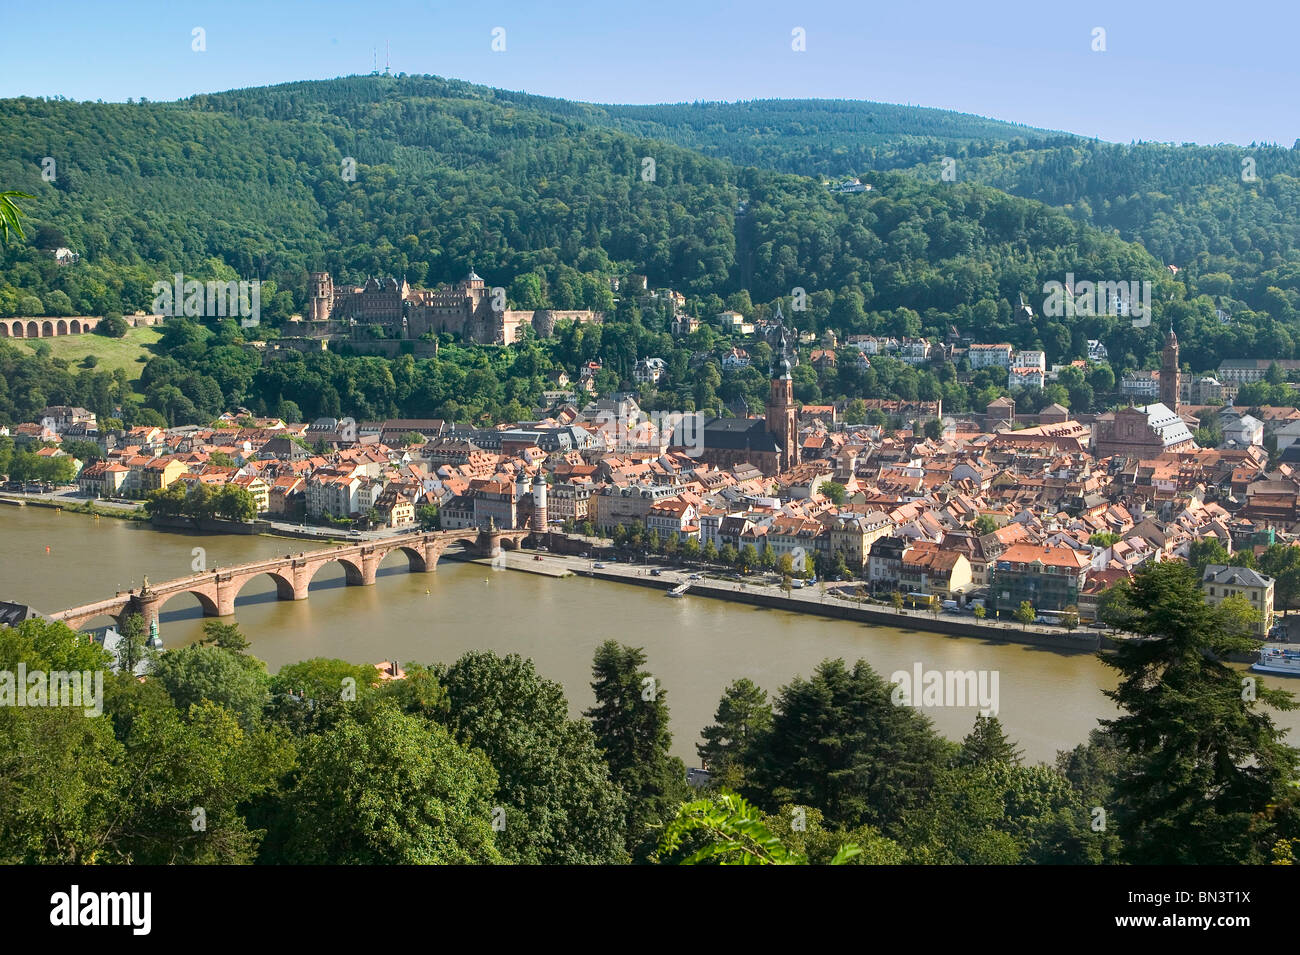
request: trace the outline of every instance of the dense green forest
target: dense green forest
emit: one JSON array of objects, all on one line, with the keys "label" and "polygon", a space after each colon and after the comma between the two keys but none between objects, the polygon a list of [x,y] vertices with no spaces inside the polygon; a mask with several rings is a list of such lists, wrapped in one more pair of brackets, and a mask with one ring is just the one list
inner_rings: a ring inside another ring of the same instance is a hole
[{"label": "dense green forest", "polygon": [[[164,339],[138,381],[121,381],[18,350],[0,349],[0,365],[24,372],[0,383],[0,420],[13,421],[48,401],[70,400],[131,423],[189,423],[237,402],[264,413],[444,416],[457,420],[523,416],[539,401],[548,368],[599,358],[607,367],[603,388],[630,387],[635,360],[653,355],[670,363],[668,383],[643,399],[651,406],[695,410],[762,404],[764,344],[755,344],[755,368],[723,374],[720,357],[733,343],[710,331],[676,342],[667,335],[670,312],[626,294],[615,304],[609,280],[635,273],[686,293],[688,311],[706,320],[726,306],[762,318],[776,306],[802,331],[967,337],[1045,351],[1052,364],[1084,358],[1089,338],[1105,342],[1112,367],[1078,374],[1021,402],[1029,409],[1056,399],[1078,411],[1105,405],[1124,370],[1156,367],[1163,327],[1174,324],[1189,368],[1206,371],[1226,357],[1294,357],[1300,330],[1300,267],[1295,260],[1294,151],[1255,149],[1257,180],[1220,175],[1240,166],[1235,148],[1111,146],[945,112],[842,102],[610,108],[529,96],[431,77],[367,76],[203,95],[173,103],[104,104],[23,98],[0,101],[0,184],[24,192],[25,232],[0,248],[0,315],[112,314],[150,308],[152,283],[180,271],[193,278],[262,279],[262,326],[181,328]],[[508,349],[456,349],[435,360],[317,356],[271,369],[241,347],[245,336],[274,337],[304,304],[308,270],[328,269],[341,279],[403,274],[417,287],[458,279],[472,266],[522,307],[597,308],[609,313],[604,328],[562,328],[555,339]],[[970,411],[1006,389],[993,375],[957,380],[963,369],[941,364],[915,370],[883,358],[861,372],[841,353],[838,368],[799,366],[798,400],[943,397],[947,411]],[[1041,314],[1044,283],[1078,279],[1152,282],[1153,324],[1141,330],[1119,316],[1027,317],[1013,306],[1022,295]],[[850,150],[844,171],[869,172],[851,148],[874,150],[870,193],[841,196],[804,174],[828,169],[820,151]],[[57,265],[47,250],[67,245],[83,256],[75,265]],[[956,158],[956,182],[941,181],[938,160]],[[724,155],[722,146],[753,141],[760,153]],[[794,290],[806,291],[807,309],[794,310]],[[45,156],[54,159],[52,182],[41,177]],[[356,159],[355,181],[344,176],[345,158]]]},{"label": "dense green forest", "polygon": [[865,171],[907,167],[932,159],[941,143],[948,153],[966,146],[1037,142],[1063,134],[951,111],[853,100],[796,100],[792,99],[645,105],[600,105],[594,118],[645,138],[674,142],[735,163],[803,175],[838,177]]},{"label": "dense green forest", "polygon": [[1198,146],[1155,143],[1114,144],[993,122],[961,114],[867,102],[766,100],[731,104],[712,103],[603,107],[617,127],[683,145],[732,161],[793,174],[832,177],[906,170],[924,181],[941,182],[944,158],[955,159],[952,181],[981,184],[1060,208],[1078,219],[1142,244],[1157,260],[1197,272],[1199,290],[1223,298],[1228,310],[1257,309],[1291,322],[1296,301],[1293,295],[1269,294],[1270,287],[1295,293],[1300,236],[1300,149],[1268,144]]},{"label": "dense green forest", "polygon": [[726,862],[901,864],[1240,864],[1296,861],[1295,749],[1286,745],[1264,706],[1291,708],[1290,695],[1268,688],[1248,697],[1222,655],[1251,647],[1248,614],[1202,602],[1195,573],[1184,564],[1148,564],[1113,605],[1117,620],[1152,639],[1132,642],[1105,660],[1120,676],[1112,696],[1121,712],[1050,765],[1027,766],[995,716],[981,715],[961,744],[943,738],[915,701],[865,663],[829,659],[770,696],[747,678],[729,684],[697,750],[712,772],[706,790],[691,795],[683,762],[671,755],[668,688],[650,677],[644,652],[608,640],[597,648],[592,667],[593,706],[573,720],[562,689],[521,658],[473,650],[451,664],[408,665],[404,680],[379,681],[374,667],[320,658],[286,666],[272,677],[234,623],[208,622],[201,643],[158,653],[147,649],[141,617],[126,618],[116,660],[61,624],[35,619],[0,629],[0,667],[40,674],[121,668],[102,683],[102,713],[64,705],[27,704],[0,706],[0,862],[37,864],[340,864]]}]

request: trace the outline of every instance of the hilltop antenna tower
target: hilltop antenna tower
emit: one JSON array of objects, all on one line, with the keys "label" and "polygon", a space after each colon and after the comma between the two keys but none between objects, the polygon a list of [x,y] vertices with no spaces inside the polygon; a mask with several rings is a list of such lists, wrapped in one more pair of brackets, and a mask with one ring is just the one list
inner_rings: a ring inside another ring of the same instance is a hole
[{"label": "hilltop antenna tower", "polygon": [[386,76],[391,76],[390,62],[390,41],[386,40],[386,64],[384,74]]}]

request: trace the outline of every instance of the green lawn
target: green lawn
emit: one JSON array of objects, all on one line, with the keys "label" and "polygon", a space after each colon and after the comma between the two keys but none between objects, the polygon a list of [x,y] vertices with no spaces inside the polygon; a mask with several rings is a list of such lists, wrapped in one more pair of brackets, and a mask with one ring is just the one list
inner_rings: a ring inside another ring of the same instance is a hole
[{"label": "green lawn", "polygon": [[122,339],[116,339],[93,333],[36,339],[5,339],[11,343],[34,349],[38,342],[49,346],[51,357],[66,359],[74,372],[81,367],[82,360],[88,355],[93,355],[99,360],[95,370],[113,371],[118,368],[125,369],[129,380],[134,381],[139,378],[144,363],[136,360],[141,356],[152,357],[153,353],[146,347],[157,342],[161,335],[161,329],[157,327],[130,328]]}]

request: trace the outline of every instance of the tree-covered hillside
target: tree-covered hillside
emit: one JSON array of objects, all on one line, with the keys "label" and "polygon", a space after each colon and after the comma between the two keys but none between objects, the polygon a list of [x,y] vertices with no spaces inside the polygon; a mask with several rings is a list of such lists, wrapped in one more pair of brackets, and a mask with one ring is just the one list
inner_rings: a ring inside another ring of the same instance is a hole
[{"label": "tree-covered hillside", "polygon": [[951,111],[853,100],[759,100],[735,103],[707,102],[637,106],[599,106],[609,124],[640,136],[678,143],[733,162],[806,175],[839,176],[864,170],[902,167],[930,159],[938,142],[957,147],[965,144],[1041,140],[1058,133]]},{"label": "tree-covered hillside", "polygon": [[810,100],[602,107],[617,127],[695,148],[707,154],[786,173],[830,177],[905,170],[928,182],[943,182],[944,158],[951,158],[950,182],[981,184],[1063,209],[1076,218],[1142,244],[1156,259],[1202,275],[1216,273],[1203,290],[1220,297],[1229,313],[1245,308],[1263,310],[1287,321],[1297,304],[1297,263],[1300,253],[1300,149],[1267,144],[1198,146],[1157,143],[1114,144],[934,110],[855,101]]},{"label": "tree-covered hillside", "polygon": [[[1258,151],[1258,180],[1202,187],[1234,153],[1102,146],[1068,138],[1022,140],[1023,129],[954,114],[842,103],[798,106],[804,135],[789,133],[794,107],[759,103],[720,109],[724,127],[745,110],[765,115],[763,159],[779,169],[749,167],[612,127],[618,124],[668,136],[674,111],[699,114],[707,107],[614,108],[552,100],[432,77],[370,76],[225,92],[174,103],[103,104],[23,99],[0,101],[0,184],[27,192],[28,235],[0,252],[0,315],[103,313],[150,308],[152,283],[179,271],[198,279],[262,278],[262,334],[273,335],[286,317],[304,306],[308,271],[325,268],[344,281],[376,274],[404,275],[416,287],[458,279],[471,266],[522,306],[614,310],[609,279],[636,272],[688,294],[687,309],[705,319],[723,306],[761,309],[781,297],[800,330],[945,335],[951,328],[974,339],[1043,348],[1052,362],[1082,358],[1089,338],[1104,340],[1118,372],[1154,362],[1162,326],[1174,322],[1192,368],[1213,367],[1223,356],[1293,356],[1300,331],[1300,281],[1294,261],[1293,179],[1276,171],[1288,151]],[[1044,284],[1070,276],[1097,281],[1152,281],[1155,323],[1141,331],[1117,316],[1017,319],[1012,306],[1022,294],[1041,313]],[[871,192],[844,196],[790,171],[813,138],[830,150],[866,142],[898,170],[871,173]],[[659,340],[637,331],[615,358],[621,369]],[[1063,210],[977,183],[981,178],[1069,207]],[[57,266],[47,250],[66,245],[83,256],[75,265]],[[625,296],[609,330],[641,319]],[[957,159],[956,182],[941,180],[935,155]],[[1083,217],[1136,234],[1156,255]],[[807,292],[809,310],[792,314],[790,298],[796,287]],[[864,117],[877,117],[882,134],[854,133]],[[654,335],[667,332],[661,316],[645,323]],[[41,177],[46,156],[55,160],[53,181]],[[1214,296],[1232,317],[1228,324],[1216,317]],[[1177,277],[1163,266],[1187,253]]]},{"label": "tree-covered hillside", "polygon": [[[948,308],[1030,291],[1044,280],[1034,265],[1016,271],[1001,264],[1023,253],[1055,259],[1053,251],[1079,242],[1106,251],[1091,265],[1108,270],[1132,264],[1135,252],[1080,232],[1061,216],[1003,197],[895,181],[878,202],[846,204],[813,181],[749,169],[595,125],[591,109],[556,110],[492,95],[492,91],[430,78],[356,77],[202,96],[174,104],[101,104],[15,100],[0,103],[5,142],[0,181],[34,195],[27,208],[46,244],[59,239],[84,255],[74,278],[19,244],[7,254],[0,311],[20,313],[19,296],[36,293],[47,311],[66,304],[44,299],[62,288],[75,310],[100,311],[146,305],[148,286],[161,273],[222,271],[273,280],[301,298],[307,270],[324,267],[342,275],[404,274],[415,284],[453,280],[470,264],[494,282],[539,267],[553,285],[573,288],[556,306],[580,306],[597,293],[581,277],[632,269],[688,292],[726,294],[744,287],[763,300],[799,286],[811,291],[869,284],[892,291],[877,304]],[[988,273],[980,288],[937,289],[930,268],[958,272],[958,259]],[[54,183],[40,178],[44,155],[58,163]],[[356,159],[356,181],[345,180],[342,163]],[[749,216],[736,217],[739,202],[748,203]],[[653,178],[646,177],[645,158],[654,159]]]}]

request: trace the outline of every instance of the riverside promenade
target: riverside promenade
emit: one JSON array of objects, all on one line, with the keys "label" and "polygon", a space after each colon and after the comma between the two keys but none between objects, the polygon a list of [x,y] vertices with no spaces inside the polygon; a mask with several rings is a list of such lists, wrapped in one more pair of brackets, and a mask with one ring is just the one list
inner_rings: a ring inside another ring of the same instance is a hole
[{"label": "riverside promenade", "polygon": [[[511,554],[508,569],[559,576],[560,569],[577,576],[667,591],[683,583],[690,584],[684,598],[701,597],[894,628],[916,630],[1002,643],[1014,643],[1067,652],[1093,653],[1115,646],[1114,638],[1084,627],[1071,632],[1060,628],[978,619],[968,615],[934,614],[921,611],[896,610],[838,594],[832,586],[823,591],[822,584],[792,590],[787,594],[779,584],[763,583],[757,577],[743,581],[701,574],[701,579],[691,581],[692,571],[651,563],[604,562],[593,559],[544,553],[538,562],[527,550]],[[659,569],[659,576],[653,576],[650,569]]]}]

